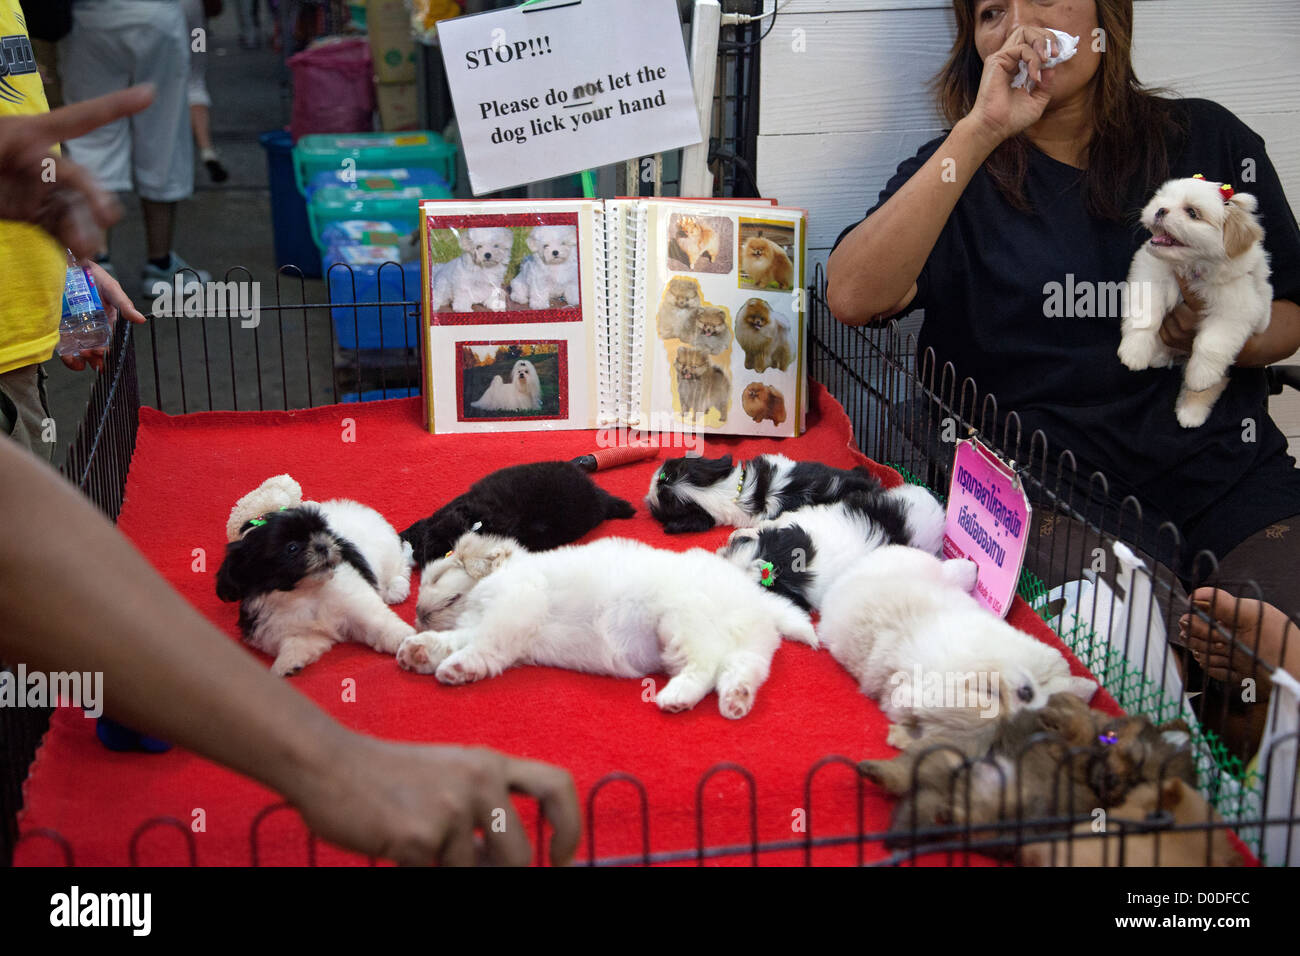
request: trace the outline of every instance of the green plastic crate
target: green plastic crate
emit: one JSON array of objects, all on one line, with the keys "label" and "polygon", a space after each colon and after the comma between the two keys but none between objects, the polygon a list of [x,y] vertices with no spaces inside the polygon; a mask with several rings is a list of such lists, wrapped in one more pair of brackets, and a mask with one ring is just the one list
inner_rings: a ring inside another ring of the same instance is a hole
[{"label": "green plastic crate", "polygon": [[345,159],[353,159],[357,169],[426,168],[437,172],[454,189],[458,148],[444,141],[438,134],[428,131],[404,132],[313,134],[301,137],[294,149],[294,171],[299,191],[305,193],[305,186],[318,171],[339,169]]},{"label": "green plastic crate", "polygon": [[407,220],[413,224],[419,222],[419,202],[428,199],[452,199],[449,191],[433,185],[424,185],[395,190],[366,191],[339,187],[325,187],[317,190],[308,205],[308,221],[314,242],[324,253],[326,245],[322,239],[322,229],[330,223],[347,220]]}]

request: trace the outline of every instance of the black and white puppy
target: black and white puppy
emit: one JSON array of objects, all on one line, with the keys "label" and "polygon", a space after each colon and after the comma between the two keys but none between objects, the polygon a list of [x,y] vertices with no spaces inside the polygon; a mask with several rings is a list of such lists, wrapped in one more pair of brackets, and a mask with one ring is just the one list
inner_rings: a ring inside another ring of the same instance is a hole
[{"label": "black and white puppy", "polygon": [[578,466],[571,462],[549,461],[507,467],[490,473],[429,517],[416,522],[402,532],[400,537],[413,546],[415,562],[421,567],[445,556],[461,535],[473,529],[485,534],[512,538],[531,551],[543,551],[576,541],[607,518],[631,518],[636,513],[633,505],[604,491]]},{"label": "black and white puppy", "polygon": [[646,497],[651,513],[670,534],[701,531],[717,526],[749,527],[807,505],[834,503],[852,491],[880,491],[879,481],[863,466],[844,471],[816,462],[796,462],[782,455],[766,454],[745,462],[733,463],[730,455],[715,459],[688,456],[667,461],[655,474]]},{"label": "black and white puppy", "polygon": [[884,545],[895,544],[915,547],[937,556],[943,543],[945,508],[927,491],[919,486],[903,485],[887,491],[871,492],[853,491],[834,504],[807,506],[749,528],[737,529],[717,553],[748,571],[756,582],[793,601],[806,610],[820,610],[824,597],[840,573],[858,558]]},{"label": "black and white puppy", "polygon": [[[318,659],[337,642],[354,640],[391,655],[415,630],[386,605],[404,602],[410,591],[411,552],[388,522],[374,510],[352,500],[305,502],[291,496],[277,499],[272,483],[286,480],[296,486],[288,476],[276,476],[237,504],[228,532],[231,538],[217,576],[217,596],[224,601],[240,601],[239,625],[246,642],[275,658],[271,671],[280,676],[292,674]],[[250,498],[272,503],[273,509],[260,514],[246,506]],[[289,501],[275,509],[273,500]]]}]

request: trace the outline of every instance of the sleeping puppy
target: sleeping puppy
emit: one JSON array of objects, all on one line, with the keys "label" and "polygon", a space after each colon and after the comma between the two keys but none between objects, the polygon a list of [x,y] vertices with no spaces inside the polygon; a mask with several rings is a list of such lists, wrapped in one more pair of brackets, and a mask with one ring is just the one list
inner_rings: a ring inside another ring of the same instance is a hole
[{"label": "sleeping puppy", "polygon": [[754,422],[759,423],[769,419],[776,426],[783,424],[787,417],[784,399],[782,393],[774,387],[755,382],[747,386],[742,395],[742,406],[745,413],[751,417]]},{"label": "sleeping puppy", "polygon": [[670,460],[654,475],[646,499],[652,514],[670,534],[707,530],[715,526],[750,527],[806,505],[835,502],[852,491],[878,491],[881,487],[877,479],[862,466],[845,471],[814,462],[797,462],[780,455],[769,454],[734,464],[730,455],[715,459],[687,456]]},{"label": "sleeping puppy", "polygon": [[465,607],[465,599],[478,581],[497,569],[509,557],[519,550],[518,542],[508,537],[471,531],[461,536],[453,548],[443,557],[426,563],[422,570],[418,594],[417,619],[421,631],[440,631],[453,629]]},{"label": "sleeping puppy", "polygon": [[600,489],[582,468],[570,462],[552,461],[510,466],[493,472],[471,485],[468,490],[440,507],[433,515],[416,522],[401,532],[401,538],[412,545],[415,562],[420,567],[444,557],[460,536],[477,526],[483,535],[496,535],[515,540],[531,551],[546,550],[576,541],[606,519],[633,518],[635,506]]},{"label": "sleeping puppy", "polygon": [[[453,630],[419,636],[402,644],[396,660],[405,669],[434,674],[444,684],[461,684],[495,676],[516,665],[551,666],[622,677],[641,677],[666,671],[671,677],[654,698],[661,711],[676,712],[690,709],[716,688],[720,713],[731,720],[746,716],[769,672],[771,659],[783,636],[814,645],[816,641],[808,616],[780,596],[757,590],[737,567],[701,549],[678,552],[656,549],[632,539],[604,538],[588,544],[535,553],[519,550],[490,559],[497,567],[474,585]],[[473,545],[461,539],[456,550]]]},{"label": "sleeping puppy", "polygon": [[302,501],[300,486],[286,474],[269,479],[236,503],[227,526],[228,544],[215,586],[221,601],[240,601],[239,626],[246,642],[275,658],[271,671],[278,676],[292,675],[319,658],[337,642],[356,640],[384,653],[394,653],[402,640],[416,631],[386,605],[401,603],[409,595],[411,551],[381,514],[355,501],[338,499],[322,502]]},{"label": "sleeping puppy", "polygon": [[470,312],[478,303],[493,311],[504,311],[508,305],[504,284],[513,245],[512,229],[501,227],[463,229],[458,236],[462,254],[449,262],[432,265],[430,274],[431,302],[434,311],[445,310],[449,305],[452,312]]},{"label": "sleeping puppy", "polygon": [[887,543],[915,547],[936,555],[943,541],[945,509],[926,489],[911,484],[880,492],[853,491],[834,504],[805,506],[753,527],[735,530],[718,554],[747,570],[755,581],[808,610],[818,610],[834,581],[854,560]]},{"label": "sleeping puppy", "polygon": [[[858,559],[838,576],[823,599],[819,636],[833,656],[858,680],[861,691],[876,700],[896,727],[891,742],[906,742],[903,731],[918,738],[934,732],[976,733],[999,714],[1043,707],[1053,693],[1066,690],[1088,701],[1098,687],[1092,680],[1071,675],[1069,664],[1058,650],[1021,631],[986,609],[972,595],[978,568],[969,559],[944,561],[917,548],[885,545]],[[944,693],[931,694],[936,679]]]}]

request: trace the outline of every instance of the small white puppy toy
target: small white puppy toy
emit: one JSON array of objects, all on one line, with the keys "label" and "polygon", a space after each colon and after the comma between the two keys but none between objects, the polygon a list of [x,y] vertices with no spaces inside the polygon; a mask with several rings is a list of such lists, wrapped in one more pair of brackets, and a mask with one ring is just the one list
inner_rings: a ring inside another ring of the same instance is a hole
[{"label": "small white puppy toy", "polygon": [[[1071,59],[1078,52],[1079,37],[1058,30],[1048,29],[1051,36],[1047,38],[1047,57],[1042,64],[1043,69],[1053,68]],[[1032,93],[1033,83],[1029,79],[1029,64],[1023,60],[1019,64],[1018,73],[1011,83],[1011,88],[1016,89],[1025,87]],[[1057,40],[1058,52],[1053,54],[1053,36]]]}]

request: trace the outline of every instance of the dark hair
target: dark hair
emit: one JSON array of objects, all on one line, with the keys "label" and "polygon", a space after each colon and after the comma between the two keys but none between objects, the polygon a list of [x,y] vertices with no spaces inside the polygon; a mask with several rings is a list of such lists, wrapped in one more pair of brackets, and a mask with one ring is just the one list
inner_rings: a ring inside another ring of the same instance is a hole
[{"label": "dark hair", "polygon": [[[1170,145],[1185,129],[1168,91],[1147,89],[1137,80],[1131,60],[1133,0],[1096,0],[1098,22],[1107,47],[1094,80],[1093,134],[1088,147],[1088,167],[1084,174],[1084,191],[1089,214],[1114,221],[1127,218],[1125,197],[1140,186],[1143,198],[1170,177]],[[974,42],[976,0],[952,0],[958,31],[950,56],[933,83],[939,107],[950,126],[971,112],[984,68]],[[1004,142],[990,156],[984,165],[1002,196],[1017,209],[1030,210],[1023,191],[1031,144],[1023,133]],[[1145,132],[1135,137],[1134,130]]]}]

